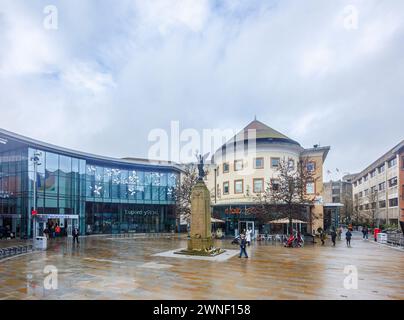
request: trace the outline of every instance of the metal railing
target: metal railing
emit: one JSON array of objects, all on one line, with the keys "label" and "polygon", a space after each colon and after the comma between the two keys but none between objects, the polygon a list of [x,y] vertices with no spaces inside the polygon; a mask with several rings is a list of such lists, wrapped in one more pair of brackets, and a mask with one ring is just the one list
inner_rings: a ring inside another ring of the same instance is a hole
[{"label": "metal railing", "polygon": [[5,258],[29,252],[33,250],[33,245],[31,244],[27,245],[19,245],[1,248],[0,249],[0,260]]},{"label": "metal railing", "polygon": [[140,233],[128,232],[130,233],[113,234],[112,237],[115,238],[166,238],[171,237],[178,236],[178,234],[172,233]]},{"label": "metal railing", "polygon": [[387,233],[387,243],[395,246],[399,246],[404,247],[404,235],[401,233]]}]

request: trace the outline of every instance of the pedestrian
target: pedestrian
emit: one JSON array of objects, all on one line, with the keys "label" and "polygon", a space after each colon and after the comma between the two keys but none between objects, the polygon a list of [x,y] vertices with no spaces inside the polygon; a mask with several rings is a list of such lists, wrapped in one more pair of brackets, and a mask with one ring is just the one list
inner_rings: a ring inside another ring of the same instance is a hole
[{"label": "pedestrian", "polygon": [[343,229],[341,225],[338,229],[338,234],[337,232],[338,238],[338,240],[341,240]]},{"label": "pedestrian", "polygon": [[346,235],[346,242],[348,247],[352,246],[351,245],[351,240],[352,234],[350,230],[348,229],[345,235]]},{"label": "pedestrian", "polygon": [[244,252],[245,258],[249,258],[248,257],[246,250],[246,239],[244,234],[241,234],[240,241],[240,253],[239,258],[241,258]]},{"label": "pedestrian", "polygon": [[332,229],[331,234],[331,239],[334,247],[336,244],[336,240],[337,234],[335,230],[336,229]]},{"label": "pedestrian", "polygon": [[61,230],[60,226],[57,224],[56,223],[55,232],[55,237],[59,237]]},{"label": "pedestrian", "polygon": [[55,236],[55,226],[53,223],[51,226],[51,237],[54,238]]},{"label": "pedestrian", "polygon": [[76,227],[74,228],[73,229],[72,233],[73,239],[73,243],[74,245],[76,241],[78,245],[79,243],[79,231],[77,227]]},{"label": "pedestrian", "polygon": [[320,234],[320,239],[323,246],[325,244],[326,236],[326,235],[323,229],[322,231],[321,229]]},{"label": "pedestrian", "polygon": [[43,231],[43,235],[47,238],[45,239],[48,239],[48,234],[49,232],[47,227],[45,227]]},{"label": "pedestrian", "polygon": [[248,245],[249,247],[251,243],[251,236],[252,230],[249,228],[246,232],[246,241]]},{"label": "pedestrian", "polygon": [[364,235],[363,238],[367,240],[368,240],[368,235],[369,231],[367,226],[365,226],[363,230]]}]

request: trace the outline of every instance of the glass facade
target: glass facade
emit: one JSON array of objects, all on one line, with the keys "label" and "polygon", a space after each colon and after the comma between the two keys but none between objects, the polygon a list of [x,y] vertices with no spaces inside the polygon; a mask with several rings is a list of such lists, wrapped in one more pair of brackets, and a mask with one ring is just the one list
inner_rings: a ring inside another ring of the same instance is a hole
[{"label": "glass facade", "polygon": [[83,234],[137,232],[168,232],[175,228],[175,216],[173,191],[179,181],[179,169],[169,166],[126,162],[117,160],[107,160],[84,156],[37,146],[8,138],[6,143],[0,143],[0,230],[2,234],[6,232],[22,238],[32,236],[32,211],[34,207],[34,194],[35,168],[32,160],[35,154],[39,159],[36,169],[36,202],[38,227],[41,231],[50,220],[60,226],[63,234],[70,234],[72,226],[78,226]]}]

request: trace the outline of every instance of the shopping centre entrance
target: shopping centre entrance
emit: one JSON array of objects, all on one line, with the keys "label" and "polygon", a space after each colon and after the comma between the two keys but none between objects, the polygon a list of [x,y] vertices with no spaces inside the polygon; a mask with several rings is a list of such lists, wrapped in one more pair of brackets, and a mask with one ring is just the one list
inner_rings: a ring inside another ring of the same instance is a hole
[{"label": "shopping centre entrance", "polygon": [[47,228],[59,226],[61,230],[59,236],[71,236],[74,227],[80,227],[78,222],[79,216],[77,215],[50,214],[38,214],[36,220],[37,218],[37,234],[43,235],[43,231]]}]

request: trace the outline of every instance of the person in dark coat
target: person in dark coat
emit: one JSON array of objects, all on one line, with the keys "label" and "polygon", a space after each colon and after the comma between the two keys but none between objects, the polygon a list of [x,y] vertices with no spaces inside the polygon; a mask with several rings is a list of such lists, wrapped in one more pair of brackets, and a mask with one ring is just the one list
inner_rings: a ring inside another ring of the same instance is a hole
[{"label": "person in dark coat", "polygon": [[336,240],[337,234],[335,230],[336,229],[332,229],[331,234],[331,239],[334,247],[336,244]]},{"label": "person in dark coat", "polygon": [[352,234],[350,230],[348,229],[346,233],[346,242],[348,247],[349,247],[351,246],[350,241],[351,243]]},{"label": "person in dark coat", "polygon": [[368,239],[368,235],[369,231],[366,225],[363,229],[363,239],[369,240]]},{"label": "person in dark coat", "polygon": [[246,248],[247,242],[244,234],[241,234],[240,241],[240,253],[239,258],[241,258],[243,253],[244,253],[246,259],[247,257],[248,259],[247,251],[246,253]]},{"label": "person in dark coat", "polygon": [[72,229],[74,230],[72,232],[73,240],[73,244],[75,244],[76,240],[78,245],[79,243],[79,231],[77,227],[76,227]]}]

